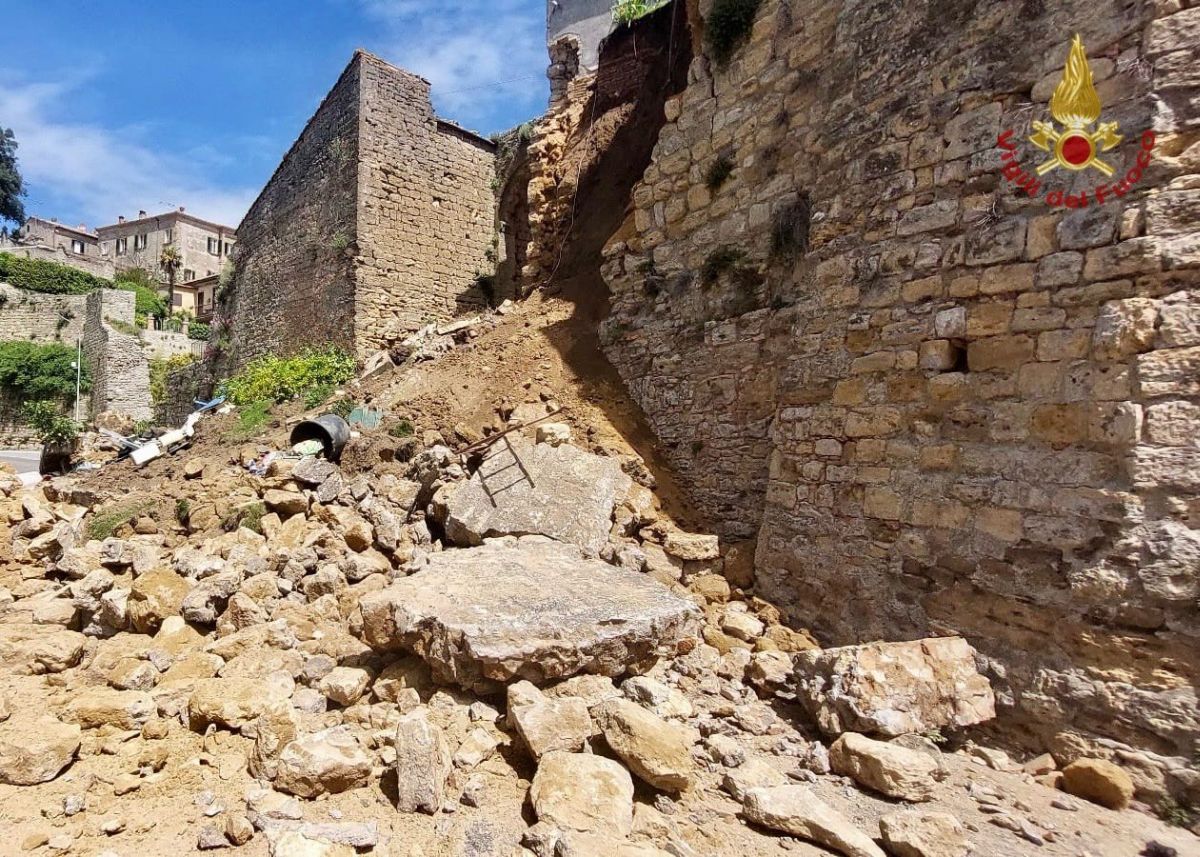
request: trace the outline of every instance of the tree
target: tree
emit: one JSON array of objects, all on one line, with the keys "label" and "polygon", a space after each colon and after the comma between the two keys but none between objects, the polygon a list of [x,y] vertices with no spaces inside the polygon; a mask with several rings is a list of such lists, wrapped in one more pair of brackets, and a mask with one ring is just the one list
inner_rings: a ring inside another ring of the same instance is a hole
[{"label": "tree", "polygon": [[167,302],[168,312],[173,311],[174,303],[174,294],[177,274],[182,264],[182,257],[177,247],[172,244],[164,247],[161,252],[159,262],[161,267],[168,277],[168,295]]},{"label": "tree", "polygon": [[0,128],[0,223],[7,221],[15,223],[19,227],[25,222],[25,213],[22,198],[26,193],[22,178],[17,166],[16,151],[18,147],[14,133],[11,129]]}]

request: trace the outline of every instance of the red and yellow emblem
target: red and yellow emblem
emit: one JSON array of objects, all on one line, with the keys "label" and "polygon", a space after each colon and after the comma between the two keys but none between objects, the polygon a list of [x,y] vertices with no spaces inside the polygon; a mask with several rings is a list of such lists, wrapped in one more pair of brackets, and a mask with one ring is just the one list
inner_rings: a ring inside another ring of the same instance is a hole
[{"label": "red and yellow emblem", "polygon": [[1055,123],[1033,122],[1034,133],[1029,139],[1038,148],[1050,153],[1052,157],[1035,168],[1039,176],[1059,167],[1079,172],[1091,166],[1107,176],[1113,175],[1114,168],[1098,158],[1098,154],[1116,147],[1122,139],[1116,122],[1100,123],[1094,131],[1089,130],[1101,116],[1101,103],[1093,82],[1092,73],[1080,35],[1076,35],[1072,43],[1063,74],[1050,101],[1050,112],[1058,124],[1065,127],[1060,131]]}]

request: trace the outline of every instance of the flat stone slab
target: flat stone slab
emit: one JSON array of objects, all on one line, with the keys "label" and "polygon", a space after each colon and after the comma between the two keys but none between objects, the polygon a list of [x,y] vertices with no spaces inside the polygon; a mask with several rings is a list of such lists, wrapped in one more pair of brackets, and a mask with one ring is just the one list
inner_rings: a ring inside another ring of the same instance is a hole
[{"label": "flat stone slab", "polygon": [[576,545],[596,553],[605,545],[610,531],[614,506],[624,498],[632,482],[614,459],[595,455],[568,444],[533,443],[515,433],[492,445],[470,480],[451,489],[445,498],[444,523],[447,536],[455,544],[469,546],[481,544],[484,538],[509,535],[539,534]]},{"label": "flat stone slab", "polygon": [[361,600],[365,639],[372,647],[384,650],[409,649],[428,662],[436,679],[487,694],[521,678],[539,684],[581,673],[615,676],[644,671],[660,656],[674,654],[683,641],[693,639],[699,631],[700,614],[696,606],[648,576],[584,558],[578,548],[536,536],[490,541],[483,546],[432,554],[427,567]]}]

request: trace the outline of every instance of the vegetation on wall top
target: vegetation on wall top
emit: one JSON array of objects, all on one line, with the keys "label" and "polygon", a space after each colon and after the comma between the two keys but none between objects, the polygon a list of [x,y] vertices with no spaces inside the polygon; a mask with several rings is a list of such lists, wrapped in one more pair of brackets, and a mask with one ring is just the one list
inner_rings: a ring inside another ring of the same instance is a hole
[{"label": "vegetation on wall top", "polygon": [[[76,358],[76,349],[60,344],[40,344],[24,341],[0,342],[0,389],[12,396],[24,400],[57,399],[73,399],[76,386],[76,371],[72,364]],[[82,391],[90,390],[90,377],[86,365],[80,370],[80,387]]]},{"label": "vegetation on wall top", "polygon": [[48,261],[18,257],[8,253],[0,253],[0,282],[6,282],[17,288],[47,294],[85,294],[99,288],[113,288],[110,281],[67,266]]},{"label": "vegetation on wall top", "polygon": [[115,288],[135,293],[135,316],[140,324],[148,318],[164,318],[167,314],[168,308],[166,299],[158,293],[158,284],[149,273],[141,269],[133,269],[117,273],[114,283]]},{"label": "vegetation on wall top", "polygon": [[671,0],[615,0],[611,9],[613,24],[618,25],[626,25],[666,5]]},{"label": "vegetation on wall top", "polygon": [[762,0],[714,0],[712,8],[705,22],[705,39],[710,57],[722,68],[728,64],[734,54],[749,37],[754,21]]},{"label": "vegetation on wall top", "polygon": [[311,389],[328,385],[336,386],[350,380],[355,374],[355,362],[353,357],[338,348],[308,349],[298,355],[286,358],[268,355],[251,362],[237,375],[225,381],[222,387],[231,402],[236,405],[246,405],[257,402],[285,402],[304,395]]}]

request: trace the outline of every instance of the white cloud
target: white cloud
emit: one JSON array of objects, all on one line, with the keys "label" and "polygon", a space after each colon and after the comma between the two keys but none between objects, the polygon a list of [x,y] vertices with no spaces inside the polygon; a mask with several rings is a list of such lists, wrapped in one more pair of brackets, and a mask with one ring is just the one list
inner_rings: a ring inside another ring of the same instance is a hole
[{"label": "white cloud", "polygon": [[73,100],[87,97],[83,81],[23,83],[0,78],[0,122],[14,130],[19,145],[18,162],[26,184],[40,197],[47,197],[68,210],[57,212],[28,212],[72,219],[83,218],[91,225],[115,222],[117,215],[135,216],[140,208],[152,212],[183,205],[196,216],[236,226],[257,194],[257,189],[219,187],[204,173],[211,163],[202,158],[187,158],[164,153],[143,142],[146,130],[138,127],[112,128],[67,120]]},{"label": "white cloud", "polygon": [[367,14],[382,22],[387,30],[380,49],[385,58],[430,80],[438,113],[484,131],[499,130],[489,126],[496,118],[512,114],[514,107],[528,115],[542,111],[547,96],[544,4],[536,0],[446,0],[437,4],[417,0],[359,0]]}]

